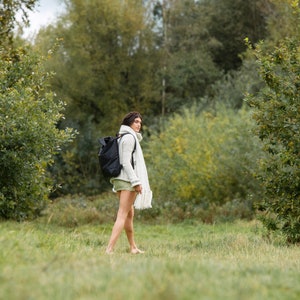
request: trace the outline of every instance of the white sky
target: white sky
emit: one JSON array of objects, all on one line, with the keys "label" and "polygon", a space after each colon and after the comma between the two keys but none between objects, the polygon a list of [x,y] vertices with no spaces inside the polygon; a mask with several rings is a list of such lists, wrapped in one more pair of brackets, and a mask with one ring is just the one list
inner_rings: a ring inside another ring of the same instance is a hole
[{"label": "white sky", "polygon": [[61,14],[64,10],[64,5],[63,0],[39,0],[39,1],[36,5],[34,11],[29,13],[30,27],[24,29],[24,37],[29,37],[37,33],[40,28],[49,24],[55,21],[56,17]]}]

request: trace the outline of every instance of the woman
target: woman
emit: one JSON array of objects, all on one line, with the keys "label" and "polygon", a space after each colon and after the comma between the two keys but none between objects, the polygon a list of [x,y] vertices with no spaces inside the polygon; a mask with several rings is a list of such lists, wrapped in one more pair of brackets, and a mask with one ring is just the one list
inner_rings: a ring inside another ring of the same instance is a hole
[{"label": "woman", "polygon": [[129,112],[124,118],[121,125],[119,133],[121,137],[119,139],[119,150],[120,162],[123,166],[121,172],[118,176],[111,179],[111,183],[113,184],[113,190],[118,193],[119,201],[119,207],[116,220],[113,227],[112,232],[106,251],[107,254],[111,254],[118,239],[123,229],[125,230],[130,247],[130,253],[135,254],[144,253],[144,251],[138,249],[134,240],[133,217],[134,219],[134,207],[138,209],[151,208],[152,192],[149,185],[147,171],[140,143],[142,139],[140,132],[142,124],[142,116],[137,112]]}]

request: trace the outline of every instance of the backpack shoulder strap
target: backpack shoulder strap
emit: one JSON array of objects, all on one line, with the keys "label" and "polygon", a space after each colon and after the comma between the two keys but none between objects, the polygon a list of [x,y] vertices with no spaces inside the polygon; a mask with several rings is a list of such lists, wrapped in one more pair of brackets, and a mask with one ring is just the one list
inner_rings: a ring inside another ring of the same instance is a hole
[{"label": "backpack shoulder strap", "polygon": [[133,153],[135,152],[136,148],[136,141],[134,136],[130,133],[125,133],[119,136],[121,139],[124,135],[129,134],[130,134],[134,137],[135,145],[134,143],[134,148],[131,154],[131,164],[134,169],[134,164]]},{"label": "backpack shoulder strap", "polygon": [[[133,136],[131,133],[123,133],[125,134],[120,134],[118,137],[122,138],[124,135],[131,134]],[[134,140],[135,142],[133,152],[136,150],[136,141],[134,136]]]}]

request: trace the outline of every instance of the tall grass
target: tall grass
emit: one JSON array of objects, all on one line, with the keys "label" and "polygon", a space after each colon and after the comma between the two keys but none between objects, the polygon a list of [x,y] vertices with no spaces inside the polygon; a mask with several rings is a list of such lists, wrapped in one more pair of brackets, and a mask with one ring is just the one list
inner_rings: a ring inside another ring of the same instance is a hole
[{"label": "tall grass", "polygon": [[298,246],[286,246],[279,240],[271,242],[262,237],[262,229],[257,222],[238,222],[229,224],[207,225],[190,221],[175,225],[147,225],[137,221],[136,226],[136,238],[139,246],[147,252],[142,255],[132,255],[127,252],[127,243],[124,233],[119,239],[115,253],[111,255],[105,255],[104,250],[110,234],[112,223],[83,225],[71,228],[39,222],[23,223],[1,222],[0,227],[1,231],[0,240],[1,245],[0,264],[0,299],[73,299],[186,299],[278,299],[282,300],[300,299],[300,251]]}]

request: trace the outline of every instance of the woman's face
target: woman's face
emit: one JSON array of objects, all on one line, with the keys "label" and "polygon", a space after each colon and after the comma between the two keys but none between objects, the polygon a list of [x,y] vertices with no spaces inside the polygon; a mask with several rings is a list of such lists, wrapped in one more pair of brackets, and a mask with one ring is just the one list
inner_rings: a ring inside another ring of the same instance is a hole
[{"label": "woman's face", "polygon": [[130,127],[136,132],[139,132],[141,129],[142,124],[142,120],[139,118],[135,118],[134,122],[132,123]]}]

